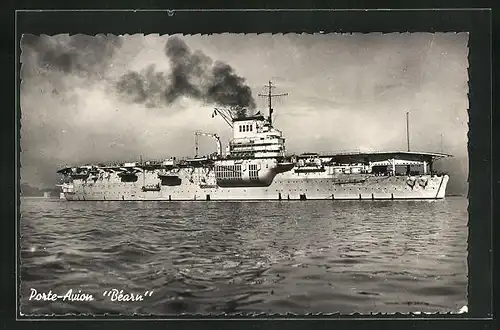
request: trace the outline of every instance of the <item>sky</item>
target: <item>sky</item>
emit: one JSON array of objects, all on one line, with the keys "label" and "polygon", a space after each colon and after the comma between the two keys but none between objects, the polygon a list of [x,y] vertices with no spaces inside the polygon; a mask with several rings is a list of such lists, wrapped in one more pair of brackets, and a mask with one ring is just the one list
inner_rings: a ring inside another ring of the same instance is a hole
[{"label": "sky", "polygon": [[[371,33],[367,34],[277,34],[155,35],[41,36],[25,35],[21,41],[21,182],[47,187],[57,183],[57,170],[62,166],[86,163],[120,161],[194,156],[194,131],[200,130],[219,134],[224,144],[230,139],[231,129],[219,116],[211,117],[214,107],[236,105],[248,107],[250,112],[260,111],[267,114],[267,101],[257,94],[266,92],[264,86],[270,79],[276,86],[274,92],[289,94],[274,101],[275,126],[284,133],[288,153],[314,152],[406,150],[406,112],[410,112],[410,142],[412,151],[445,152],[455,157],[436,163],[436,167],[450,172],[451,178],[448,191],[455,194],[466,194],[468,166],[467,149],[468,115],[467,33]],[[200,138],[200,154],[216,151],[215,142]]]}]

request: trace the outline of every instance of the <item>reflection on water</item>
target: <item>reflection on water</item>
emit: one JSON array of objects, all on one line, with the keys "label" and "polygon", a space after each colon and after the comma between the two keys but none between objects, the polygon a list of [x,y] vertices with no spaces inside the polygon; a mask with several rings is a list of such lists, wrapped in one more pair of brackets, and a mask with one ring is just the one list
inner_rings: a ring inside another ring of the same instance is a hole
[{"label": "reflection on water", "polygon": [[[46,199],[23,199],[21,203],[21,312],[25,314],[66,313],[135,313],[150,314],[266,312],[271,313],[324,313],[440,311],[457,311],[466,304],[467,272],[467,202],[465,198],[451,197],[440,201],[303,201],[257,202],[70,202]],[[91,302],[42,302],[28,301],[30,288],[62,294],[71,289],[93,294],[96,300]],[[102,292],[113,288],[140,293],[154,289],[154,294],[141,302],[112,302],[103,298]]]}]

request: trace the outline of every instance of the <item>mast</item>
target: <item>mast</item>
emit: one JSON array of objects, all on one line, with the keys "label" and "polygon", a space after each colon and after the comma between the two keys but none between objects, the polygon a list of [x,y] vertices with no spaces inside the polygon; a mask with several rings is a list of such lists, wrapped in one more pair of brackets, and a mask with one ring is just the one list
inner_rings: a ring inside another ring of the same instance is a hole
[{"label": "mast", "polygon": [[140,156],[140,164],[142,167],[142,174],[143,182],[143,186],[145,186],[145,169],[143,165],[143,161],[142,154]]},{"label": "mast", "polygon": [[410,144],[409,127],[409,112],[406,112],[406,124],[407,146],[407,151],[410,152]]},{"label": "mast", "polygon": [[198,138],[198,134],[195,133],[195,158],[198,157],[199,145]]},{"label": "mast", "polygon": [[[409,128],[409,112],[406,112],[406,123],[407,147],[407,151],[410,152],[410,145]],[[409,165],[407,165],[406,169],[406,173],[408,176],[411,175],[411,166]]]},{"label": "mast", "polygon": [[276,87],[274,86],[273,86],[271,80],[270,82],[269,80],[268,85],[263,86],[266,87],[268,89],[268,93],[266,94],[257,94],[262,97],[266,97],[268,98],[269,118],[269,122],[271,126],[272,124],[272,116],[273,112],[272,103],[272,99],[273,97],[286,96],[288,95],[288,93],[274,94],[272,93],[272,89]]}]

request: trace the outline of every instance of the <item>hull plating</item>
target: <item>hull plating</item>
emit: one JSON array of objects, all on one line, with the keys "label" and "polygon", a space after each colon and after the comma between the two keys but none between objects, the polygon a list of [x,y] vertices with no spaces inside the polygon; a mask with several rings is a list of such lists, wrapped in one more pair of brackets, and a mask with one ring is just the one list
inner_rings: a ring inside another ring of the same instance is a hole
[{"label": "hull plating", "polygon": [[174,186],[161,185],[159,191],[144,191],[143,186],[157,184],[156,176],[147,174],[143,179],[140,172],[137,182],[122,182],[116,178],[111,178],[86,181],[74,179],[72,191],[64,193],[66,200],[78,200],[82,201],[95,200],[158,200],[173,201],[260,200],[319,200],[330,199],[341,200],[345,199],[368,200],[395,199],[439,199],[444,198],[447,185],[449,179],[448,175],[438,176],[425,175],[414,177],[400,176],[348,175],[314,175],[300,174],[288,172],[277,174],[272,183],[266,187],[221,187],[216,184],[215,178],[206,177],[203,181],[197,180],[196,175],[180,176],[181,184]]}]

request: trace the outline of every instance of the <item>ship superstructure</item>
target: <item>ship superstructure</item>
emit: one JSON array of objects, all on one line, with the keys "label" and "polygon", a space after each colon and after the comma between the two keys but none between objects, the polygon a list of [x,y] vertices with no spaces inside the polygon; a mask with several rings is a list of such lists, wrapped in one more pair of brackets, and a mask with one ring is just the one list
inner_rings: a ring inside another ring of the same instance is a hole
[{"label": "ship superstructure", "polygon": [[[160,161],[143,161],[112,164],[84,165],[68,167],[57,171],[63,175],[62,197],[68,200],[164,200],[168,201],[251,200],[358,199],[364,200],[389,199],[444,199],[449,176],[445,174],[436,173],[433,168],[434,161],[450,155],[438,153],[415,152],[407,151],[363,153],[334,153],[328,154],[308,153],[297,155],[286,154],[285,141],[282,132],[273,126],[272,119],[273,110],[271,98],[287,94],[272,94],[273,85],[269,82],[268,89],[269,113],[267,117],[260,113],[242,116],[239,109],[215,109],[212,117],[220,115],[232,129],[233,135],[224,153],[218,134],[195,131],[196,155],[189,159],[168,159]],[[199,156],[198,139],[203,136],[213,138],[217,145],[217,152],[206,156]]]}]

